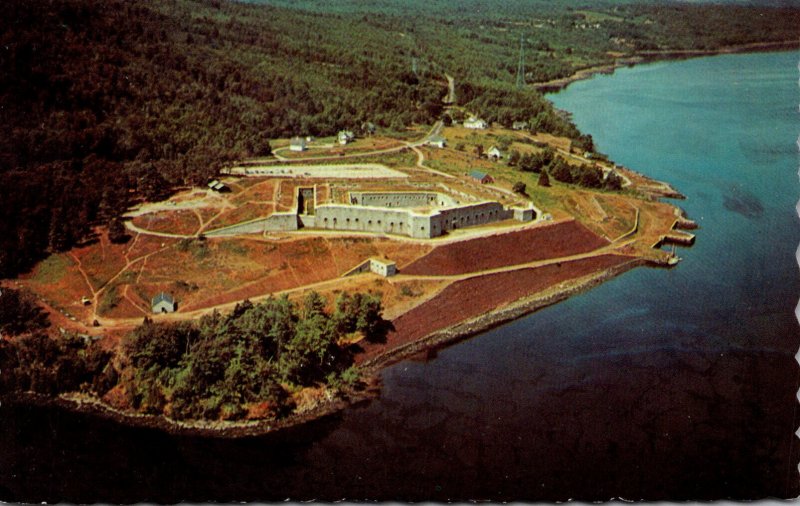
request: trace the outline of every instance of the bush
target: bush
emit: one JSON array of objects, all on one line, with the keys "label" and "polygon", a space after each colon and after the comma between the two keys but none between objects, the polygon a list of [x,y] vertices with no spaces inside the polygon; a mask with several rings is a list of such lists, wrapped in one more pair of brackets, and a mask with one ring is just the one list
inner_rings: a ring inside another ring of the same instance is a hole
[{"label": "bush", "polygon": [[48,395],[55,395],[66,392],[87,391],[101,396],[116,384],[116,377],[110,364],[111,353],[103,350],[88,340],[69,333],[58,339],[53,339],[43,334],[35,333],[14,341],[8,340],[0,340],[0,369],[3,373],[0,377],[0,392],[31,391]]},{"label": "bush", "polygon": [[10,288],[1,288],[0,293],[0,336],[12,336],[43,329],[49,326],[48,313],[44,312],[30,293]]},{"label": "bush", "polygon": [[543,187],[549,187],[550,185],[550,179],[548,174],[546,170],[544,170],[541,172],[537,185]]},{"label": "bush", "polygon": [[108,227],[108,235],[109,239],[112,243],[119,244],[127,242],[131,237],[126,233],[126,229],[121,220],[116,217],[109,222]]},{"label": "bush", "polygon": [[175,324],[156,324],[148,320],[125,338],[124,348],[136,372],[127,390],[135,393],[132,400],[139,409],[160,412],[170,406],[170,416],[176,418],[235,419],[253,415],[245,406],[269,406],[271,409],[255,409],[262,416],[278,416],[290,409],[288,394],[282,385],[292,388],[322,383],[334,390],[357,381],[357,371],[352,368],[352,354],[344,338],[348,333],[361,332],[370,340],[383,339],[392,325],[381,317],[380,295],[343,293],[337,298],[333,314],[327,310],[328,302],[315,292],[310,292],[299,307],[286,297],[255,304],[245,301],[237,305],[227,317],[214,312],[198,321]]}]

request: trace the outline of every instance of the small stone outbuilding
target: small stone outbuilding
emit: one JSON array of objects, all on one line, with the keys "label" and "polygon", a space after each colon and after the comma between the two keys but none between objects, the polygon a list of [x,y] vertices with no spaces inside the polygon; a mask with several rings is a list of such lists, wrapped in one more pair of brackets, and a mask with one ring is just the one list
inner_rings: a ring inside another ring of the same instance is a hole
[{"label": "small stone outbuilding", "polygon": [[177,304],[173,297],[165,292],[161,292],[151,300],[151,309],[153,313],[158,314],[175,312],[177,308]]}]

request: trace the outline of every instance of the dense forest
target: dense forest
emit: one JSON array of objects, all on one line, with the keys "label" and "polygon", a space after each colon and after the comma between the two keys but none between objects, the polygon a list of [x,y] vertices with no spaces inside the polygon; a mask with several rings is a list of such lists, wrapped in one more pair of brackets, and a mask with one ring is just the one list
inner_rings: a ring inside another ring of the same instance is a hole
[{"label": "dense forest", "polygon": [[[112,360],[112,354],[88,338],[68,333],[56,341],[45,336],[41,320],[34,318],[20,328],[17,317],[9,311],[0,314],[0,334],[15,339],[0,339],[0,393],[30,391],[48,395],[82,391],[98,397],[115,396],[113,404],[146,414],[164,414],[176,420],[204,420],[282,417],[293,410],[291,393],[308,386],[325,385],[332,394],[357,383],[359,375],[353,364],[353,355],[361,338],[373,342],[384,340],[392,324],[383,319],[380,295],[342,293],[335,300],[332,311],[327,310],[328,300],[311,291],[299,305],[285,298],[271,298],[260,304],[243,301],[229,315],[214,313],[194,322],[157,324],[147,320],[123,339],[123,354]],[[4,290],[0,298],[27,314],[39,311],[32,299],[14,290]]]},{"label": "dense forest", "polygon": [[[412,71],[402,39],[390,51],[383,32],[354,20],[224,2],[91,0],[5,1],[0,22],[0,193],[0,277],[14,276],[50,251],[62,250],[90,237],[93,225],[104,225],[138,199],[160,199],[175,186],[202,183],[228,161],[249,156],[270,154],[269,139],[299,134],[320,135],[358,126],[366,119],[384,128],[401,129],[413,123],[432,123],[437,117],[445,90],[442,77]],[[352,33],[359,33],[359,45],[351,44]]]},{"label": "dense forest", "polygon": [[12,0],[4,2],[0,19],[0,277],[14,277],[48,254],[91,239],[94,227],[110,223],[136,201],[161,199],[179,185],[201,184],[232,160],[270,153],[270,139],[300,134],[325,135],[369,121],[384,129],[398,131],[412,124],[430,124],[441,115],[446,73],[456,78],[458,103],[490,120],[507,124],[516,119],[529,120],[537,129],[578,138],[577,130],[531,87],[514,87],[521,36],[524,40],[527,83],[567,76],[576,69],[645,50],[702,49],[759,41],[797,40],[800,8],[727,5],[643,3],[598,1],[590,8],[579,2],[461,0],[308,1],[271,0],[246,3],[221,0]]}]

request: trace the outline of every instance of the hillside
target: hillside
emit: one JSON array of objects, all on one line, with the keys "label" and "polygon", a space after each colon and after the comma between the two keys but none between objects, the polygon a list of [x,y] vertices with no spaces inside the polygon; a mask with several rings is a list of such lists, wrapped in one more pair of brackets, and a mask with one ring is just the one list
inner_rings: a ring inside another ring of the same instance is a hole
[{"label": "hillside", "polygon": [[295,135],[330,135],[343,128],[357,129],[367,120],[388,131],[401,131],[411,124],[431,124],[441,115],[446,73],[455,77],[459,103],[493,121],[531,120],[538,130],[574,137],[580,134],[534,90],[514,88],[521,33],[526,37],[526,78],[529,83],[567,76],[580,67],[611,61],[610,51],[623,55],[649,49],[711,48],[754,41],[796,39],[800,9],[733,6],[598,3],[590,11],[572,3],[525,2],[384,0],[380,2],[291,2],[274,0],[268,6],[215,0],[13,0],[5,3],[0,23],[0,243],[0,277],[12,277],[46,256],[92,238],[94,226],[107,224],[136,201],[160,199],[179,186],[201,184],[232,160],[270,154],[270,139]]},{"label": "hillside", "polygon": [[[0,166],[3,189],[0,210],[0,276],[11,276],[40,259],[45,252],[62,250],[89,236],[93,224],[104,224],[138,198],[157,199],[176,185],[202,183],[229,160],[270,153],[269,139],[296,134],[331,134],[342,128],[356,128],[367,119],[383,127],[399,129],[414,122],[431,122],[439,112],[444,89],[441,76],[413,75],[404,56],[410,49],[399,39],[390,44],[383,32],[352,20],[217,2],[60,0],[5,3],[0,29]],[[350,44],[349,37],[358,30],[359,45]]]}]

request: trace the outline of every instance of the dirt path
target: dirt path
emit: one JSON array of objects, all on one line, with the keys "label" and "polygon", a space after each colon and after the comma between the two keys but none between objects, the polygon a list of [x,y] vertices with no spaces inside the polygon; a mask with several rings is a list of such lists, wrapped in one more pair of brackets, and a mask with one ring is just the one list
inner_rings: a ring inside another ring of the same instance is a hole
[{"label": "dirt path", "polygon": [[126,285],[123,290],[122,297],[129,302],[131,306],[139,310],[145,317],[149,312],[143,308],[135,301],[129,296],[129,285]]},{"label": "dirt path", "polygon": [[[626,256],[630,256],[621,251],[624,247],[636,241],[636,239],[629,239],[622,242],[616,242],[589,252],[561,257],[547,259],[479,271],[453,275],[407,275],[399,274],[391,279],[395,282],[417,281],[446,281],[450,283],[467,280],[484,276],[552,265],[570,261],[586,259],[606,255],[610,253]],[[195,319],[215,311],[230,311],[239,301],[233,301],[185,312],[179,312],[160,315],[157,319],[167,321],[175,321],[189,319]],[[341,282],[339,277],[291,288],[250,298],[251,302],[259,302],[272,297],[301,293],[308,290],[319,290],[335,286]],[[115,329],[129,328],[140,323],[140,318],[127,318],[115,319],[104,317],[98,319],[104,327]],[[292,276],[297,279],[296,273],[290,271]],[[145,256],[148,257],[158,252],[154,252]],[[141,257],[133,261],[138,261],[145,257]],[[121,270],[115,278],[122,274]],[[418,304],[408,309],[414,309]]]},{"label": "dirt path", "polygon": [[151,231],[146,229],[141,228],[135,225],[130,221],[125,221],[126,228],[138,234],[148,235],[167,238],[179,239],[194,238],[198,234],[174,234],[170,233],[162,232]]},{"label": "dirt path", "polygon": [[448,92],[443,101],[446,105],[452,105],[456,103],[455,85],[455,81],[453,77],[447,74],[445,74],[448,84]]},{"label": "dirt path", "polygon": [[[419,140],[410,142],[405,141],[400,145],[395,147],[363,152],[340,155],[324,156],[311,156],[292,158],[287,158],[274,152],[273,153],[274,158],[280,162],[323,162],[329,160],[338,160],[352,158],[365,157],[392,153],[404,150],[410,148],[418,147],[426,144],[430,138],[440,133],[443,126],[442,121],[437,121],[427,133]],[[266,159],[263,162],[268,163]]]},{"label": "dirt path", "polygon": [[435,169],[429,167],[424,164],[426,159],[423,151],[419,149],[419,147],[415,146],[411,148],[417,155],[417,161],[416,166],[426,172],[438,175],[446,178],[457,179],[457,177],[447,173],[439,171]]},{"label": "dirt path", "polygon": [[75,254],[70,251],[69,256],[75,261],[78,270],[84,279],[88,288],[89,288],[91,294],[96,298],[96,291],[91,283],[88,275],[84,269],[81,261]]},{"label": "dirt path", "polygon": [[[140,268],[136,278],[138,282],[141,277],[144,268],[144,264],[149,257],[162,252],[173,247],[170,245],[161,248],[157,250],[135,258],[131,260],[126,257],[126,264],[120,270],[93,293],[92,314],[91,320],[96,320],[104,326],[115,327],[118,320],[113,318],[103,317],[97,314],[97,310],[100,298],[112,283],[126,272],[130,270],[135,264],[141,262]],[[133,306],[141,310],[141,307],[128,297],[127,292],[127,285],[122,294]]]}]

